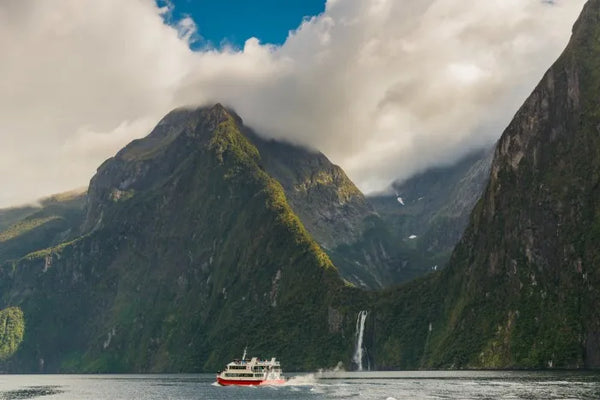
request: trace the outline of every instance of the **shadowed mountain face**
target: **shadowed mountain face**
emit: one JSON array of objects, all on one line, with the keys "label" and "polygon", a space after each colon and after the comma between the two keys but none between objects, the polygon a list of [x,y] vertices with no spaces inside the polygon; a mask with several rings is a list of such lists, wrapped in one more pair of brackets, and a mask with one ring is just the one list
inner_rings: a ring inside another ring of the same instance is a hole
[{"label": "shadowed mountain face", "polygon": [[[600,144],[600,104],[597,97],[600,92],[600,1],[593,0],[587,4],[573,31],[573,36],[565,52],[546,74],[504,133],[497,146],[492,167],[490,183],[472,218],[472,223],[454,254],[451,273],[462,275],[460,286],[469,299],[460,309],[461,323],[451,325],[453,335],[465,343],[471,341],[479,342],[478,336],[486,338],[479,361],[491,365],[564,366],[599,366],[600,332],[597,289],[600,277],[599,258]],[[478,322],[473,312],[476,303],[479,314],[488,316]]]},{"label": "shadowed mountain face", "polygon": [[[462,322],[450,325],[453,337],[445,339],[460,343],[478,342],[485,338],[478,361],[489,365],[566,366],[600,366],[600,315],[597,309],[600,300],[597,290],[600,278],[599,258],[600,220],[600,134],[598,128],[600,121],[600,46],[600,1],[592,0],[585,7],[573,30],[573,36],[565,52],[550,69],[501,137],[495,152],[490,183],[472,218],[472,223],[454,254],[450,274],[461,274],[460,289],[469,300],[457,310]],[[476,308],[486,319],[475,318]]]},{"label": "shadowed mountain face", "polygon": [[468,223],[470,214],[488,182],[493,152],[490,148],[472,153],[450,166],[432,168],[414,176],[403,182],[394,183],[387,194],[369,196],[368,201],[372,204],[388,230],[395,236],[398,247],[406,248],[403,264],[408,268],[418,272],[417,276],[442,267],[446,264],[454,247],[461,237]]},{"label": "shadowed mountain face", "polygon": [[326,249],[332,249],[342,244],[351,244],[359,240],[364,229],[365,219],[374,214],[373,210],[357,187],[353,184],[340,167],[331,163],[323,154],[285,143],[272,140],[265,140],[247,130],[247,135],[260,152],[262,164],[267,172],[281,183],[290,204],[315,239]]},{"label": "shadowed mountain face", "polygon": [[269,174],[280,182],[290,205],[314,239],[318,242],[331,259],[345,279],[359,287],[367,289],[375,289],[411,279],[424,272],[421,270],[412,270],[405,265],[405,261],[414,251],[400,247],[394,235],[356,186],[348,178],[341,168],[331,163],[323,154],[289,144],[271,140],[264,140],[249,130],[245,130],[246,136],[255,144],[261,155],[261,164]]},{"label": "shadowed mountain face", "polygon": [[68,243],[32,253],[17,262],[7,262],[0,271],[0,292],[3,305],[19,305],[24,314],[26,330],[22,345],[5,367],[15,371],[184,371],[216,370],[247,345],[252,354],[277,355],[292,369],[306,369],[332,365],[350,357],[354,315],[346,317],[350,294],[359,292],[344,285],[333,265],[287,204],[282,187],[260,167],[260,154],[241,132],[243,128],[238,117],[219,105],[195,110],[176,110],[165,117],[147,138],[135,141],[101,166],[90,184],[83,233]]},{"label": "shadowed mountain face", "polygon": [[80,233],[79,229],[84,215],[85,192],[80,190],[49,197],[40,201],[39,205],[26,206],[0,210],[0,263],[9,260],[19,259],[31,252],[44,248],[54,246],[77,237]]},{"label": "shadowed mountain face", "polygon": [[[387,356],[387,365],[398,365],[403,353],[412,352],[412,358],[418,365],[427,366],[503,368],[510,367],[600,367],[600,292],[600,150],[600,0],[590,0],[573,29],[573,36],[566,50],[546,74],[504,132],[495,150],[489,184],[473,212],[468,228],[454,252],[446,269],[426,280],[389,294],[397,300],[381,300],[381,319],[385,320],[393,314],[400,323],[380,325],[379,337],[390,337],[394,330],[406,330],[397,338],[387,339],[390,349],[395,342],[396,358]],[[402,307],[398,300],[407,292],[420,293],[420,300],[405,300]],[[409,329],[424,338],[410,343]],[[417,317],[412,317],[407,310],[419,309]],[[385,349],[385,343],[380,343],[380,353]]]}]

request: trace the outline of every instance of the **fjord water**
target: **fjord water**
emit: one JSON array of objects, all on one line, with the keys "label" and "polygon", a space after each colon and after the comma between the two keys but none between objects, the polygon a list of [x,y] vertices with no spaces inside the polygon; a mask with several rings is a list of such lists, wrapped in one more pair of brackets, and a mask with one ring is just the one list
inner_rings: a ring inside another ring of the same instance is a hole
[{"label": "fjord water", "polygon": [[589,372],[483,372],[463,371],[457,372],[420,371],[416,372],[375,372],[308,374],[292,376],[288,384],[280,386],[248,387],[221,387],[214,384],[214,374],[185,375],[0,375],[0,399],[6,400],[19,399],[54,399],[71,400],[96,399],[100,400],[135,399],[212,399],[216,400],[225,399],[348,399],[353,398],[391,400],[396,399],[525,399],[529,400],[546,399],[600,399],[600,374]]}]

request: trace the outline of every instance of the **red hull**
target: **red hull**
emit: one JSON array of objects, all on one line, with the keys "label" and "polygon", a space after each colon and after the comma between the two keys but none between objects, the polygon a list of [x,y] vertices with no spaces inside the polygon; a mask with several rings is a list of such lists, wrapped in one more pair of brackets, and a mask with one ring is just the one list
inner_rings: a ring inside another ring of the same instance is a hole
[{"label": "red hull", "polygon": [[217,383],[223,386],[252,386],[265,385],[282,384],[286,381],[282,379],[278,380],[232,380],[224,379],[218,376],[217,377]]}]

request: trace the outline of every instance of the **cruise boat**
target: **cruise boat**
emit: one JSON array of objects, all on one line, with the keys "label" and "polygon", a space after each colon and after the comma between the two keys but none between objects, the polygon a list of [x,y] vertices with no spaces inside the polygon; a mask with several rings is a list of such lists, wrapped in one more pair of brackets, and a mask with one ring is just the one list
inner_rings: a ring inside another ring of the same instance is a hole
[{"label": "cruise boat", "polygon": [[273,358],[269,360],[263,360],[253,356],[250,360],[246,360],[246,350],[241,360],[235,360],[227,364],[224,371],[217,373],[217,383],[223,386],[238,385],[246,386],[255,385],[273,385],[285,383],[285,379],[282,374],[280,362]]}]

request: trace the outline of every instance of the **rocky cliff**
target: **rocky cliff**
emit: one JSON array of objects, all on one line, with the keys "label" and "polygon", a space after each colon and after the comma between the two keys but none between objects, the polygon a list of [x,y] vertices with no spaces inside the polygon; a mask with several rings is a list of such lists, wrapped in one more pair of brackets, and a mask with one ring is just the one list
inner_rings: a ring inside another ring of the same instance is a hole
[{"label": "rocky cliff", "polygon": [[[471,224],[453,257],[451,275],[460,274],[463,304],[453,310],[458,314],[460,323],[450,323],[447,339],[456,343],[480,343],[480,353],[470,359],[470,363],[488,366],[560,366],[567,367],[600,366],[600,315],[597,311],[600,270],[597,262],[600,252],[598,247],[600,186],[600,104],[598,97],[600,86],[600,1],[590,0],[573,29],[573,36],[566,50],[550,69],[507,128],[497,145],[488,188],[473,215]],[[457,355],[445,354],[439,361],[453,360]]]},{"label": "rocky cliff", "polygon": [[[394,314],[403,324],[378,325],[384,338],[378,346],[388,365],[399,365],[408,352],[413,363],[424,367],[547,368],[600,367],[600,316],[598,312],[600,275],[598,241],[600,237],[600,67],[600,0],[589,0],[573,29],[573,36],[565,51],[548,71],[504,132],[496,147],[488,186],[472,213],[469,225],[444,271],[388,295],[398,299],[405,293],[420,294],[420,299],[405,299],[402,307],[397,300],[379,300],[381,321]],[[395,340],[391,335],[394,329],[405,329]],[[385,353],[386,345],[395,350],[395,356]],[[416,340],[410,338],[408,330],[421,336]],[[409,310],[416,309],[416,318]]]}]

